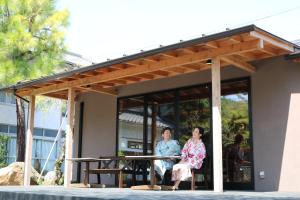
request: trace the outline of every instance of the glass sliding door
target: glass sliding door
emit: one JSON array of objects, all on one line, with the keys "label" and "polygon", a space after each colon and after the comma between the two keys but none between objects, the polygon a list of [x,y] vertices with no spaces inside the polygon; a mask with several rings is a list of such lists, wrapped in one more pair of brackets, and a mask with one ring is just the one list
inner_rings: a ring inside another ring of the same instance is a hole
[{"label": "glass sliding door", "polygon": [[174,140],[174,135],[176,126],[175,103],[175,93],[176,92],[173,91],[169,92],[165,92],[154,94],[148,95],[147,99],[148,101],[148,140],[151,145],[149,146],[148,150],[148,154],[154,154],[154,150],[157,143],[162,139],[161,135],[163,128],[168,127],[172,128],[172,137]]},{"label": "glass sliding door", "polygon": [[[203,163],[203,167],[202,174],[196,176],[196,185],[200,186],[204,189],[209,189],[212,184],[212,149],[211,120],[211,116],[210,93],[210,89],[209,85],[204,85],[202,86],[184,89],[178,91],[179,95],[178,110],[179,117],[178,126],[179,131],[178,134],[178,140],[182,147],[189,138],[191,138],[193,128],[199,126],[205,129],[205,134],[201,137],[206,147],[207,155]],[[191,183],[187,182],[187,189],[187,190],[190,184]]]},{"label": "glass sliding door", "polygon": [[[207,155],[204,161],[202,174],[196,176],[196,185],[204,189],[213,189],[213,175],[212,128],[211,95],[211,83],[201,85],[175,89],[166,91],[157,92],[131,97],[123,97],[118,99],[118,155],[150,155],[154,154],[154,149],[158,141],[161,140],[161,132],[164,127],[170,127],[173,131],[172,138],[179,141],[182,148],[186,141],[191,137],[193,128],[199,126],[205,128],[205,134],[201,137],[206,147]],[[221,85],[222,123],[223,174],[224,189],[243,190],[248,189],[254,189],[253,182],[253,156],[251,126],[250,80],[247,78],[223,81]],[[189,189],[191,182],[184,182],[183,188]],[[146,172],[140,180],[146,182],[148,178]],[[144,171],[150,171],[147,166]]]},{"label": "glass sliding door", "polygon": [[144,144],[143,140],[144,126],[144,115],[145,111],[144,104],[144,97],[131,97],[133,98],[119,99],[118,104],[119,109],[118,112],[118,155],[143,155]]},{"label": "glass sliding door", "polygon": [[249,100],[249,80],[238,80],[240,81],[228,82],[222,83],[222,96],[221,100],[222,106],[222,130],[223,164],[223,180],[225,189],[253,189],[253,183],[252,142],[252,138],[250,129]]}]

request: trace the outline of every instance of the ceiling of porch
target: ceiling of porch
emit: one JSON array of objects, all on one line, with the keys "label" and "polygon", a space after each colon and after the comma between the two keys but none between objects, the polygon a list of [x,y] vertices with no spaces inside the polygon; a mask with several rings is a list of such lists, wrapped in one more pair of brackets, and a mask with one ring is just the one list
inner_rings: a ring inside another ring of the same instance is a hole
[{"label": "ceiling of porch", "polygon": [[121,86],[159,79],[211,69],[210,62],[212,58],[220,57],[222,68],[231,65],[254,74],[256,69],[252,62],[258,60],[292,53],[299,47],[252,25],[232,30],[228,30],[224,32],[195,39],[143,52],[129,56],[125,56],[121,58],[90,66],[77,70],[22,83],[5,89],[15,90],[19,96],[44,95],[63,99],[67,99],[67,89],[71,87],[75,89],[77,93],[91,92],[104,93],[112,95],[118,95],[118,88]]}]

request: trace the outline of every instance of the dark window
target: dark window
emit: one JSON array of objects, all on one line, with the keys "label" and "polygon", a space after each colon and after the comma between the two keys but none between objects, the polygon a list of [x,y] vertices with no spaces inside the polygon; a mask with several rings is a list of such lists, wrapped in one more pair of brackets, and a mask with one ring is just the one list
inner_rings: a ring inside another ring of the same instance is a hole
[{"label": "dark window", "polygon": [[8,133],[8,125],[0,124],[0,132],[3,133]]},{"label": "dark window", "polygon": [[49,137],[56,137],[58,131],[57,130],[53,130],[45,129],[45,131],[44,136]]},{"label": "dark window", "polygon": [[16,134],[17,132],[17,127],[15,126],[9,126],[9,133],[13,133]]},{"label": "dark window", "polygon": [[36,136],[43,136],[43,129],[38,128],[34,128],[34,133],[32,133]]}]

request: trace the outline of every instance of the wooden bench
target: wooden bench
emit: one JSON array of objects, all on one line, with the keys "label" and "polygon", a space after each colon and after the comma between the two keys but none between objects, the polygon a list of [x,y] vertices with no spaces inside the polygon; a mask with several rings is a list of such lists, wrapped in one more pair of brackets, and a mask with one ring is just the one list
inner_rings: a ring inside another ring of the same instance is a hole
[{"label": "wooden bench", "polygon": [[88,183],[89,181],[88,175],[93,174],[97,175],[97,180],[98,184],[101,184],[101,174],[113,174],[117,176],[118,178],[118,184],[119,188],[123,188],[123,176],[124,174],[128,174],[132,175],[131,184],[134,185],[137,183],[136,178],[137,175],[147,175],[144,178],[146,182],[148,173],[146,171],[146,174],[144,172],[147,168],[144,161],[140,161],[132,160],[130,161],[122,159],[122,157],[117,157],[111,156],[113,157],[99,157],[98,166],[97,168],[89,169],[89,171],[85,173],[85,182]]},{"label": "wooden bench", "polygon": [[84,170],[85,172],[85,183],[89,184],[89,175],[92,174],[96,174],[97,176],[98,184],[102,183],[101,182],[101,178],[100,175],[103,174],[113,174],[117,176],[118,176],[118,187],[121,188],[123,187],[123,172],[122,168],[119,167],[119,163],[120,159],[116,157],[112,157],[108,158],[106,156],[104,160],[103,157],[99,157],[99,159],[103,159],[98,161],[98,167],[96,168],[89,169],[89,167],[86,168],[89,170]]}]

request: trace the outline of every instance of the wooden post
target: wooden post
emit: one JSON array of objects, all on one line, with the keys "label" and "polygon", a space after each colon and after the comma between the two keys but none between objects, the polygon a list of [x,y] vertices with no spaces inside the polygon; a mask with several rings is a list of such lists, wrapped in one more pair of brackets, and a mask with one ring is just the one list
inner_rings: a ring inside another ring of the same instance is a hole
[{"label": "wooden post", "polygon": [[32,163],[32,144],[33,138],[34,122],[35,104],[35,96],[30,96],[29,101],[30,101],[29,105],[29,109],[28,114],[29,114],[28,119],[29,120],[28,123],[26,139],[26,146],[24,168],[24,186],[30,186],[31,173]]},{"label": "wooden post", "polygon": [[154,156],[155,152],[156,143],[157,135],[157,118],[156,120],[157,116],[158,108],[158,104],[157,102],[153,102],[152,107],[152,116],[151,120],[152,118],[151,131],[152,147],[152,153]]},{"label": "wooden post", "polygon": [[213,163],[214,185],[214,191],[217,192],[222,192],[223,190],[223,176],[222,155],[222,134],[221,113],[221,90],[220,69],[220,59],[218,58],[213,58],[212,61],[212,70],[211,68],[212,76],[212,116],[213,138]]},{"label": "wooden post", "polygon": [[66,159],[72,158],[73,154],[73,131],[74,115],[75,101],[74,103],[75,96],[75,92],[73,88],[69,88],[68,91],[67,113],[67,121],[66,130],[65,149],[65,160],[64,179],[64,185],[65,187],[69,187],[71,183],[72,175],[72,161]]}]

